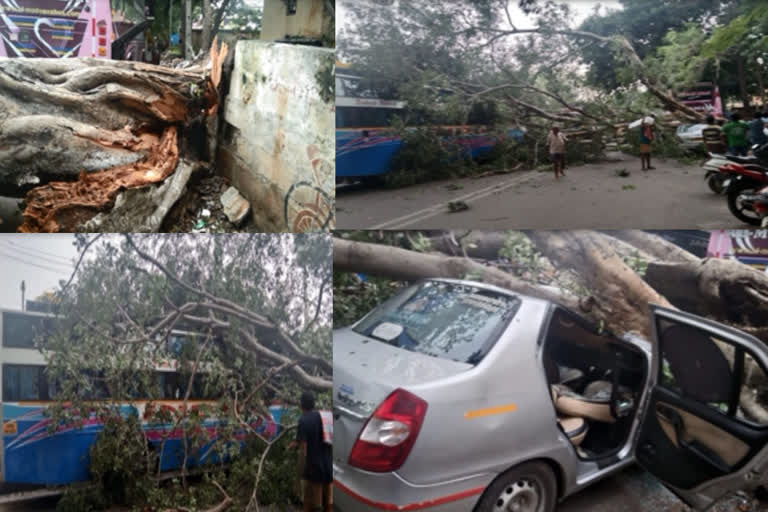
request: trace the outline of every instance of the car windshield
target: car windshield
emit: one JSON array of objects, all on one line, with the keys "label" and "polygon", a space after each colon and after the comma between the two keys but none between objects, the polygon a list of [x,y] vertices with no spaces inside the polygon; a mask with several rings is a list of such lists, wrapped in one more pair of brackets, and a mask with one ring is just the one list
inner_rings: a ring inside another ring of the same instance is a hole
[{"label": "car windshield", "polygon": [[505,327],[514,316],[520,306],[520,299],[514,296],[503,294],[464,284],[434,281],[428,281],[408,288],[373,311],[354,327],[354,331],[404,349],[433,356],[477,365],[492,347]]}]

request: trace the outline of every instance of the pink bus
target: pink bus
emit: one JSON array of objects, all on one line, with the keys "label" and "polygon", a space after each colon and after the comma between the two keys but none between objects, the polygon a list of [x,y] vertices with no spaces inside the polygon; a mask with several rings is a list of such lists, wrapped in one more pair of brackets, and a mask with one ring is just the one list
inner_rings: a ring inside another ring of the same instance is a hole
[{"label": "pink bus", "polygon": [[0,0],[0,57],[40,57],[53,58],[84,57],[111,58],[111,44],[114,38],[110,6],[110,0]]}]

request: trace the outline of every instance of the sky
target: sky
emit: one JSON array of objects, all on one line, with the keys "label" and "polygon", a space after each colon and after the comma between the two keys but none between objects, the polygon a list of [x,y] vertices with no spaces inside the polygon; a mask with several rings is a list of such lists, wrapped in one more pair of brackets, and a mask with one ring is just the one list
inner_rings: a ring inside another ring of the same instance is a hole
[{"label": "sky", "polygon": [[[573,26],[578,25],[591,14],[594,7],[599,4],[605,8],[616,9],[620,9],[622,5],[616,0],[605,0],[601,1],[587,0],[571,0],[567,2],[570,6],[574,14],[573,22]],[[352,14],[344,7],[344,2],[349,0],[340,0],[336,6],[336,19],[337,35],[339,30],[354,25],[354,20],[347,14]],[[510,2],[515,5],[510,9],[513,20],[518,29],[529,28],[533,26],[529,19],[517,6],[517,2]]]},{"label": "sky", "polygon": [[73,245],[74,234],[0,234],[0,308],[20,310],[21,306],[21,281],[25,280],[26,290],[26,298],[33,299],[48,290],[56,290],[60,279],[69,280],[78,253]]}]

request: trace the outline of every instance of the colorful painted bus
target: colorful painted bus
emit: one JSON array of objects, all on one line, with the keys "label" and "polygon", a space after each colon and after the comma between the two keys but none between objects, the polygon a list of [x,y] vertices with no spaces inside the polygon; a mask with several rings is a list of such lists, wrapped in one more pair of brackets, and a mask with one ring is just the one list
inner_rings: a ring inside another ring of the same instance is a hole
[{"label": "colorful painted bus", "polygon": [[683,89],[677,93],[678,100],[685,105],[699,112],[706,114],[711,114],[717,117],[723,117],[722,101],[720,95],[718,86],[711,82],[700,82]]},{"label": "colorful painted bus", "polygon": [[111,44],[114,38],[110,5],[110,0],[0,0],[0,57],[43,57],[52,58],[85,57],[111,58]]},{"label": "colorful painted bus", "polygon": [[753,230],[715,230],[711,232],[709,244],[707,250],[707,257],[733,259],[750,266],[762,272],[768,273],[768,229],[755,229]]},{"label": "colorful painted bus", "polygon": [[[89,480],[89,449],[103,428],[101,421],[93,414],[81,416],[83,425],[59,425],[56,429],[51,429],[51,419],[45,415],[45,408],[52,404],[57,384],[46,375],[46,360],[34,345],[35,337],[40,333],[46,332],[54,317],[47,314],[6,310],[0,310],[0,362],[2,445],[0,452],[0,483],[51,485],[62,485]],[[156,381],[162,393],[162,399],[151,401],[140,398],[116,405],[123,416],[134,415],[142,419],[142,425],[148,444],[157,451],[161,473],[179,469],[183,462],[183,440],[181,429],[173,430],[173,423],[161,424],[147,418],[157,417],[151,411],[165,408],[171,417],[182,408],[187,382],[174,369],[174,362],[157,364],[155,373]],[[218,423],[213,417],[203,422],[211,440],[190,455],[188,466],[220,461],[214,447]],[[276,403],[269,407],[270,418],[255,418],[249,422],[257,434],[269,439],[278,434],[285,407]],[[212,397],[205,395],[201,383],[195,382],[186,406],[192,410],[217,403]],[[176,331],[169,339],[169,343],[181,343],[189,334]],[[106,400],[106,393],[94,385],[93,401]],[[246,432],[240,432],[237,437],[244,440]]]},{"label": "colorful painted bus", "polygon": [[[390,126],[395,117],[403,117],[406,102],[382,99],[360,87],[361,78],[349,72],[347,65],[337,63],[336,86],[336,179],[337,183],[359,179],[364,180],[375,180],[391,171],[393,159],[403,143],[401,138],[391,133]],[[490,151],[499,139],[482,125],[436,126],[437,134],[458,144],[467,157],[477,158]],[[508,136],[520,140],[525,133],[519,129],[509,129]]]}]

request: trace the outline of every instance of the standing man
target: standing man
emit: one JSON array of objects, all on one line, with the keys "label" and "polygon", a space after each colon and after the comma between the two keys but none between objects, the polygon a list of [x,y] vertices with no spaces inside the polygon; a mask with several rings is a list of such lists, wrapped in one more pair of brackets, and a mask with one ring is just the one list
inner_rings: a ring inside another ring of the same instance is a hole
[{"label": "standing man", "polygon": [[315,398],[311,392],[306,391],[301,394],[300,403],[302,415],[298,423],[296,439],[299,445],[299,465],[301,472],[303,495],[303,512],[332,512],[332,463],[331,446],[323,440],[323,427],[321,415],[315,408]]},{"label": "standing man", "polygon": [[707,126],[702,131],[702,136],[707,152],[711,153],[720,154],[725,153],[726,148],[724,135],[720,126],[716,124],[714,116],[710,114],[706,117]]},{"label": "standing man", "polygon": [[651,166],[651,145],[655,138],[653,127],[654,121],[652,117],[644,117],[640,126],[640,153],[642,170],[652,170],[656,168]]},{"label": "standing man", "polygon": [[731,117],[731,121],[727,123],[723,126],[723,132],[727,139],[728,149],[729,153],[736,155],[745,156],[747,155],[748,147],[748,139],[747,137],[749,129],[748,125],[742,121],[738,113],[733,113]]},{"label": "standing man", "polygon": [[749,143],[752,145],[762,145],[768,142],[768,138],[764,132],[764,123],[763,118],[765,114],[761,112],[756,112],[753,119],[749,123]]},{"label": "standing man", "polygon": [[553,126],[547,137],[547,143],[549,147],[550,158],[552,162],[555,176],[558,180],[560,175],[565,176],[563,169],[564,169],[564,163],[565,141],[567,140],[564,134],[562,134],[557,126]]}]

